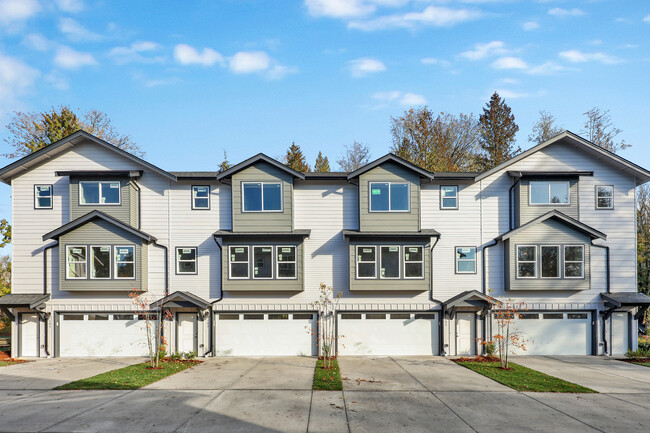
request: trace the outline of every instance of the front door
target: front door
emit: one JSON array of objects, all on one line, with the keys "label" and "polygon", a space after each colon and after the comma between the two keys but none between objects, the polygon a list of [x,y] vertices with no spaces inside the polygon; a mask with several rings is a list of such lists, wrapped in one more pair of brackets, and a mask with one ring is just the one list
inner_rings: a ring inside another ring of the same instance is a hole
[{"label": "front door", "polygon": [[610,354],[617,355],[625,354],[628,349],[629,325],[627,312],[614,312],[611,317],[611,349]]},{"label": "front door", "polygon": [[197,351],[196,345],[197,335],[197,315],[194,313],[178,313],[178,330],[177,337],[178,335],[177,348],[179,352],[186,352]]},{"label": "front door", "polygon": [[38,328],[39,322],[37,314],[20,314],[20,356],[25,357],[39,357],[39,349]]},{"label": "front door", "polygon": [[457,355],[476,355],[475,344],[475,323],[476,317],[475,313],[457,313],[456,317],[457,327]]}]

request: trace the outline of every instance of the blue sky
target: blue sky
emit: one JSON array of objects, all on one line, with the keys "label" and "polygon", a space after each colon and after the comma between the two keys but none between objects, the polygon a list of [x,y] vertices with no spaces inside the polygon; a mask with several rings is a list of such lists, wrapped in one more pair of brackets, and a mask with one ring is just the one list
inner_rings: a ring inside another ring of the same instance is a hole
[{"label": "blue sky", "polygon": [[[621,154],[642,165],[650,166],[647,124],[650,117],[650,3],[609,0],[556,1],[476,0],[315,0],[293,1],[233,0],[213,1],[0,0],[0,123],[5,126],[13,110],[40,111],[63,103],[82,110],[94,108],[107,112],[121,132],[130,134],[147,154],[146,159],[168,170],[216,170],[225,148],[232,163],[261,151],[278,158],[293,141],[301,146],[311,165],[320,149],[334,162],[354,139],[370,146],[373,158],[384,154],[390,149],[390,116],[398,116],[409,107],[426,104],[435,112],[478,113],[496,89],[512,108],[520,128],[518,143],[523,149],[539,110],[549,110],[567,130],[581,131],[584,112],[594,106],[610,109],[614,123],[624,131],[620,136],[633,145]],[[0,217],[10,217],[9,187],[0,187]],[[8,136],[3,127],[0,139]]]}]

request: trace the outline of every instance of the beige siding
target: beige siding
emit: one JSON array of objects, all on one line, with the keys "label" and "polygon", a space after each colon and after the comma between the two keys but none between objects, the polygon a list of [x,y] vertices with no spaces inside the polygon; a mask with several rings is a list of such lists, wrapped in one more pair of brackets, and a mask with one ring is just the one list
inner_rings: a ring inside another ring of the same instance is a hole
[{"label": "beige siding", "polygon": [[[515,189],[519,191],[519,197],[516,197],[519,207],[515,207],[516,217],[514,226],[517,227],[526,223],[552,210],[556,210],[565,214],[575,219],[579,219],[578,198],[578,178],[568,179],[562,179],[554,178],[552,179],[540,177],[541,178],[522,179]],[[569,205],[534,205],[530,204],[530,181],[542,180],[563,181],[569,182],[570,187],[569,192]]]},{"label": "beige siding", "polygon": [[79,182],[99,179],[85,178],[70,178],[70,219],[73,220],[82,216],[94,210],[98,210],[124,222],[134,227],[138,224],[131,219],[132,189],[129,180],[116,178],[101,178],[100,181],[120,181],[120,196],[121,201],[119,205],[84,205],[80,204],[79,189]]}]

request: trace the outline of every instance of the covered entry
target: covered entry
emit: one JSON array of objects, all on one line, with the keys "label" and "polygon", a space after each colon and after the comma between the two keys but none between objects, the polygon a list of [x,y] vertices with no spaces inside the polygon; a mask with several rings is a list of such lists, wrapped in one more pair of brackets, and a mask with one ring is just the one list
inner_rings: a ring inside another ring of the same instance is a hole
[{"label": "covered entry", "polygon": [[17,332],[14,335],[17,341],[12,341],[12,356],[23,357],[39,357],[41,353],[41,346],[48,355],[49,346],[46,333],[41,332],[41,324],[45,323],[46,330],[50,314],[44,312],[46,302],[50,299],[50,294],[9,294],[0,298],[0,310],[15,323]]},{"label": "covered entry", "polygon": [[476,290],[470,290],[461,293],[449,299],[443,303],[444,316],[446,320],[445,333],[444,331],[446,353],[453,355],[471,356],[483,353],[479,340],[482,340],[485,333],[485,317],[493,305],[493,299]]},{"label": "covered entry", "polygon": [[605,342],[605,353],[612,355],[620,355],[625,354],[628,349],[635,349],[637,344],[637,334],[636,323],[650,307],[650,297],[642,293],[630,292],[619,292],[615,293],[601,293],[601,297],[604,302],[606,310],[601,312],[603,324],[603,338]]}]

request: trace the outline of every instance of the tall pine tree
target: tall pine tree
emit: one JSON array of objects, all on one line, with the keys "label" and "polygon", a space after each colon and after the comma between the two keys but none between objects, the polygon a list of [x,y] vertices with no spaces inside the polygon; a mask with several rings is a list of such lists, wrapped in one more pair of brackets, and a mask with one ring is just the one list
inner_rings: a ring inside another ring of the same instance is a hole
[{"label": "tall pine tree", "polygon": [[479,129],[479,143],[483,154],[477,158],[478,167],[483,170],[488,170],[506,161],[522,151],[519,147],[515,148],[515,136],[519,129],[515,122],[515,118],[511,111],[511,109],[499,95],[496,91],[484,108],[479,120],[480,125]]},{"label": "tall pine tree", "polygon": [[284,162],[287,166],[297,171],[302,172],[309,172],[311,167],[306,163],[304,155],[301,150],[299,146],[292,142],[292,144],[285,155]]},{"label": "tall pine tree", "polygon": [[317,172],[329,172],[331,171],[328,158],[327,156],[323,156],[321,151],[320,153],[320,150],[314,166],[314,171]]}]

